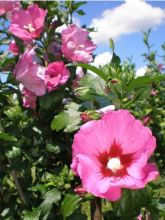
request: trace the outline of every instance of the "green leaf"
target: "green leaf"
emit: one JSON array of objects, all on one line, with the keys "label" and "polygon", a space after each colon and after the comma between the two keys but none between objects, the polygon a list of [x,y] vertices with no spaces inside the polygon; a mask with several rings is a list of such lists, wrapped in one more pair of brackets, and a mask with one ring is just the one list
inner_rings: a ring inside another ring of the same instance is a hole
[{"label": "green leaf", "polygon": [[64,111],[62,112],[56,116],[54,118],[52,122],[51,123],[51,129],[54,130],[58,131],[66,127],[68,123],[69,119],[69,115]]},{"label": "green leaf", "polygon": [[80,208],[73,213],[73,214],[68,217],[68,220],[74,220],[72,219],[79,220],[87,220],[87,216],[84,214],[82,214]]},{"label": "green leaf", "polygon": [[22,115],[22,111],[20,107],[21,106],[15,105],[17,106],[10,107],[7,111],[6,109],[5,113],[9,118],[11,120],[15,120],[20,119],[21,115]]},{"label": "green leaf", "polygon": [[59,200],[61,199],[61,195],[60,191],[59,191],[55,188],[53,189],[52,189],[46,193],[44,197],[45,197],[45,199],[41,204],[40,206],[39,206],[41,210],[41,214],[43,218],[41,219],[44,219],[42,220],[47,219],[47,217],[49,214],[49,213],[51,210],[53,204],[58,204]]},{"label": "green leaf", "polygon": [[112,58],[110,62],[112,66],[118,67],[120,65],[121,61],[119,56],[118,56],[113,52]]},{"label": "green leaf", "polygon": [[64,129],[65,132],[72,132],[78,129],[79,128],[80,120],[80,112],[78,110],[80,107],[81,106],[75,103],[72,102],[64,106],[66,110],[65,110],[56,116],[54,118],[51,124],[52,131],[53,130],[54,130],[58,131],[62,129]]},{"label": "green leaf", "polygon": [[7,151],[6,156],[10,159],[14,159],[20,156],[21,154],[21,149],[17,147],[15,147],[13,146],[11,150]]},{"label": "green leaf", "polygon": [[121,216],[123,220],[133,219],[133,217],[135,217],[139,215],[141,208],[148,205],[149,201],[149,196],[147,190],[143,189],[144,190],[123,190],[123,194],[121,199],[119,201],[112,203],[113,210],[116,215],[117,216]]},{"label": "green leaf", "polygon": [[80,99],[89,101],[94,99],[97,95],[94,89],[89,87],[81,87],[83,86],[80,87],[76,89],[75,90],[76,97],[77,95]]},{"label": "green leaf", "polygon": [[46,147],[47,152],[52,153],[58,154],[60,151],[60,147],[57,145],[47,144]]},{"label": "green leaf", "polygon": [[102,79],[99,78],[101,77],[96,77],[92,75],[88,74],[84,76],[79,82],[80,86],[84,87],[88,87],[94,89],[96,94],[100,95],[104,95],[105,93],[106,84],[104,80]]},{"label": "green leaf", "polygon": [[64,95],[61,91],[55,91],[48,93],[45,95],[39,98],[39,102],[42,109],[49,110],[47,109],[55,108],[55,104],[61,100],[63,100],[61,99],[65,96]]},{"label": "green leaf", "polygon": [[79,202],[83,199],[81,198],[77,195],[73,194],[68,194],[66,195],[65,196],[65,197],[61,205],[61,211],[64,219],[67,219],[65,218],[69,216],[78,208],[79,204],[78,206]]},{"label": "green leaf", "polygon": [[159,200],[159,202],[157,208],[160,210],[164,211],[165,209],[165,198],[161,197]]},{"label": "green leaf", "polygon": [[28,211],[23,212],[25,213],[23,220],[39,220],[41,212],[41,209],[37,208],[34,208],[32,212]]},{"label": "green leaf", "polygon": [[165,80],[165,76],[163,75],[157,75],[153,76],[145,76],[139,77],[131,81],[128,85],[126,89],[127,93],[128,92],[143,86],[154,83],[154,82],[158,82],[162,80]]},{"label": "green leaf", "polygon": [[113,53],[115,49],[115,48],[113,39],[111,37],[109,40],[109,44],[112,51]]},{"label": "green leaf", "polygon": [[1,132],[0,133],[0,141],[3,140],[1,141],[12,142],[16,142],[17,140],[15,137],[7,133]]},{"label": "green leaf", "polygon": [[89,64],[79,63],[77,64],[76,65],[76,66],[80,66],[81,67],[92,71],[98,75],[99,76],[106,81],[107,78],[103,71],[99,69],[94,66],[93,66]]},{"label": "green leaf", "polygon": [[84,1],[80,2],[73,2],[73,3],[72,7],[74,11],[76,10],[81,6],[87,3],[85,2],[87,1]]},{"label": "green leaf", "polygon": [[75,11],[78,12],[76,13],[82,16],[86,14],[83,10],[79,10]]}]

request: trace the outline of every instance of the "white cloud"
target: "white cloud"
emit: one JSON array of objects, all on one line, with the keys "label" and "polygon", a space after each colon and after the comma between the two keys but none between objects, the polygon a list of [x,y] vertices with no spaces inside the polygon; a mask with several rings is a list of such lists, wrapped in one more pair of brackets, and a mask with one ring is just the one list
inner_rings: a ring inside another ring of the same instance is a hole
[{"label": "white cloud", "polygon": [[[73,17],[73,25],[74,23],[77,27],[81,27],[81,24],[79,18],[75,17]],[[56,30],[56,32],[61,33],[65,28],[66,30],[67,26],[66,24],[61,25],[63,26],[59,26]]]},{"label": "white cloud", "polygon": [[100,66],[98,65],[103,66],[110,62],[112,58],[112,54],[109,52],[105,52],[100,54],[96,56],[95,55],[94,64],[93,62],[94,66],[98,67]]},{"label": "white cloud", "polygon": [[136,73],[136,77],[143,76],[144,76],[147,71],[147,66],[142,66],[144,67],[139,67],[141,68],[137,69]]},{"label": "white cloud", "polygon": [[121,35],[128,34],[135,32],[138,32],[146,30],[150,28],[154,28],[156,27],[165,21],[165,10],[162,9],[158,7],[153,7],[148,3],[144,1],[140,0],[126,0],[124,3],[117,7],[113,9],[109,9],[104,11],[101,15],[101,16],[93,19],[90,25],[91,27],[95,27],[97,31],[92,33],[91,32],[91,36],[95,42],[96,43],[98,44],[103,43],[108,43],[109,38],[118,39]]},{"label": "white cloud", "polygon": [[[112,54],[109,52],[106,52],[102,53],[98,55],[95,56],[94,60],[95,61],[90,64],[96,67],[103,66],[107,64],[111,61],[112,57]],[[87,72],[95,76],[97,75],[94,73],[95,72],[90,71]]]}]

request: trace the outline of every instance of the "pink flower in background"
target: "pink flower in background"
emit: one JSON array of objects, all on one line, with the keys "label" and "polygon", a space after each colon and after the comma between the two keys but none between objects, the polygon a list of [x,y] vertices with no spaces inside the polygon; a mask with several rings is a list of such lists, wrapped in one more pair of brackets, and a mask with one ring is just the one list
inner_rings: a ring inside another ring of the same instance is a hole
[{"label": "pink flower in background", "polygon": [[94,49],[95,51],[96,46],[92,41],[88,39],[89,32],[86,29],[82,28],[78,28],[76,25],[72,24],[66,29],[62,31],[62,44],[61,49],[65,57],[73,61],[87,63],[92,61],[92,53]]},{"label": "pink flower in background", "polygon": [[19,49],[15,41],[13,39],[9,45],[9,51],[13,53],[14,55],[18,55],[19,53]]},{"label": "pink flower in background", "polygon": [[27,108],[30,108],[35,109],[36,108],[36,104],[37,96],[33,93],[27,89],[25,88],[24,87],[22,91],[23,99],[23,106]]},{"label": "pink flower in background", "polygon": [[142,220],[142,215],[140,214],[137,218],[137,220]]},{"label": "pink flower in background", "polygon": [[121,195],[121,189],[124,188],[137,189],[144,188],[149,181],[153,180],[159,175],[156,166],[151,163],[147,163],[147,161],[150,157],[155,149],[156,145],[156,141],[149,128],[143,126],[141,122],[133,117],[129,111],[125,110],[120,110],[118,111],[111,111],[105,114],[102,119],[90,121],[83,125],[79,131],[75,136],[72,148],[73,150],[73,159],[71,167],[76,174],[79,175],[82,181],[83,188],[96,196],[113,201],[120,199]]},{"label": "pink flower in background", "polygon": [[35,95],[40,96],[44,95],[46,91],[45,78],[45,68],[36,63],[35,58],[36,60],[34,48],[31,49],[27,49],[18,62],[14,71],[14,74],[16,78],[19,82],[23,84],[24,87],[35,94]]},{"label": "pink flower in background", "polygon": [[68,79],[70,75],[70,74],[69,70],[65,67],[65,65],[63,61],[59,61],[57,62],[53,62],[48,65],[46,72],[45,78],[45,82],[47,86],[47,88],[49,92],[57,89],[59,85],[61,85],[65,84]]},{"label": "pink flower in background", "polygon": [[47,15],[47,10],[42,10],[44,9],[39,8],[37,4],[33,4],[29,6],[28,7],[26,10],[22,9],[14,13],[13,13],[9,30],[12,34],[25,41],[33,40],[34,39],[39,37],[42,32],[44,28],[44,24],[46,13]]},{"label": "pink flower in background", "polygon": [[160,62],[157,66],[157,67],[160,72],[164,70],[164,65],[161,63]]},{"label": "pink flower in background", "polygon": [[11,13],[15,10],[19,9],[21,6],[19,2],[20,1],[0,1],[0,16],[4,15],[6,13],[10,12]]}]

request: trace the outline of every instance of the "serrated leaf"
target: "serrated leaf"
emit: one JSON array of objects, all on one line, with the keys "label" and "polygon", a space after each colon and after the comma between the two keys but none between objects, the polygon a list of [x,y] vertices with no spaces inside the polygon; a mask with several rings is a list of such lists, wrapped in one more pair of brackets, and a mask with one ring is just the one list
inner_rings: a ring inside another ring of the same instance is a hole
[{"label": "serrated leaf", "polygon": [[52,189],[46,193],[44,197],[45,197],[45,199],[41,204],[40,206],[39,206],[41,210],[41,214],[43,218],[43,220],[47,218],[47,216],[48,216],[53,204],[58,204],[59,200],[61,199],[61,195],[60,191],[59,191],[55,188],[53,189]]},{"label": "serrated leaf", "polygon": [[1,141],[12,142],[16,142],[17,140],[18,139],[13,136],[7,133],[1,132],[0,133],[0,141],[3,140]]},{"label": "serrated leaf", "polygon": [[128,92],[130,91],[146,85],[151,84],[155,82],[158,82],[162,80],[165,80],[165,76],[163,75],[156,75],[154,76],[145,76],[139,77],[131,81],[128,85],[126,89],[127,93]]},{"label": "serrated leaf", "polygon": [[17,105],[17,106],[10,107],[9,109],[5,111],[5,113],[9,118],[11,120],[19,119],[20,118],[22,114],[22,110],[21,110],[20,106]]},{"label": "serrated leaf", "polygon": [[70,216],[78,207],[78,203],[83,199],[81,198],[77,195],[73,194],[68,194],[66,195],[65,196],[65,197],[61,205],[61,211],[64,219],[66,219],[66,217]]},{"label": "serrated leaf", "polygon": [[25,214],[23,220],[39,220],[41,212],[41,209],[37,208],[34,208],[32,212],[26,211],[25,210]]},{"label": "serrated leaf", "polygon": [[[122,197],[119,201],[112,203],[113,210],[117,217],[118,216],[122,216],[122,219],[124,220],[133,219],[133,217],[135,217],[139,215],[141,208],[148,205],[149,201],[149,196],[147,191],[145,190],[147,189],[142,189],[144,190],[124,190],[122,196]],[[138,202],[141,201],[140,203]]]},{"label": "serrated leaf", "polygon": [[6,156],[10,159],[14,159],[21,155],[21,149],[17,147],[14,147],[13,145],[12,149],[6,152]]},{"label": "serrated leaf", "polygon": [[105,93],[105,89],[106,85],[104,80],[99,78],[100,77],[95,77],[89,74],[85,75],[79,82],[80,86],[89,87],[95,90],[96,94],[101,95],[103,95]]},{"label": "serrated leaf", "polygon": [[51,129],[54,130],[58,131],[64,128],[65,128],[68,123],[69,119],[69,115],[64,111],[62,112],[56,116],[54,118],[52,122],[51,123]]},{"label": "serrated leaf", "polygon": [[79,63],[75,65],[78,66],[79,66],[88,70],[90,70],[95,73],[103,79],[106,80],[107,78],[103,71],[94,66],[93,66],[89,64]]},{"label": "serrated leaf", "polygon": [[65,110],[56,116],[54,118],[51,124],[52,131],[53,130],[54,130],[58,131],[62,129],[64,129],[65,132],[72,132],[77,129],[79,128],[80,120],[80,112],[78,112],[78,108],[81,106],[77,104],[72,102],[72,103],[67,104],[65,107],[66,110]]},{"label": "serrated leaf", "polygon": [[61,99],[65,96],[64,95],[62,92],[58,91],[54,91],[50,93],[48,93],[45,95],[39,98],[39,101],[41,108],[46,110],[52,108],[54,108],[55,104],[61,100],[63,100]]}]

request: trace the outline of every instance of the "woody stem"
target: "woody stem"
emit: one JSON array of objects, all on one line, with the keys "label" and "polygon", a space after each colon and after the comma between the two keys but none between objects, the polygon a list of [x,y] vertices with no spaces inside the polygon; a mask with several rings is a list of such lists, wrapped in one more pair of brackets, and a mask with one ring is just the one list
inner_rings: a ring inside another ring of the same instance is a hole
[{"label": "woody stem", "polygon": [[100,198],[96,198],[92,200],[91,203],[91,220],[102,220],[102,210],[101,199]]}]

